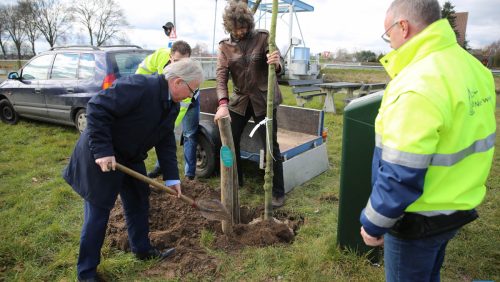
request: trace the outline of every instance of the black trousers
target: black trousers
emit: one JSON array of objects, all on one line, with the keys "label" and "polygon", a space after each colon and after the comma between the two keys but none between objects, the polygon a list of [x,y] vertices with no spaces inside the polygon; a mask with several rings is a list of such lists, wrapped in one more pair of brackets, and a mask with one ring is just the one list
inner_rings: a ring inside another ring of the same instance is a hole
[{"label": "black trousers", "polygon": [[[240,186],[243,186],[243,173],[241,167],[240,144],[241,136],[246,125],[252,116],[256,124],[262,121],[266,116],[257,116],[256,117],[250,102],[245,115],[245,117],[234,112],[230,111],[232,132],[237,163],[238,175]],[[283,167],[280,149],[277,140],[277,128],[278,130],[276,115],[276,109],[273,110],[273,134],[272,138],[273,146],[273,154],[274,158],[273,163],[273,186],[272,193],[274,197],[281,197],[285,195],[283,173]],[[258,130],[264,145],[266,144],[266,128],[263,124]],[[266,152],[267,148],[265,148]]]}]

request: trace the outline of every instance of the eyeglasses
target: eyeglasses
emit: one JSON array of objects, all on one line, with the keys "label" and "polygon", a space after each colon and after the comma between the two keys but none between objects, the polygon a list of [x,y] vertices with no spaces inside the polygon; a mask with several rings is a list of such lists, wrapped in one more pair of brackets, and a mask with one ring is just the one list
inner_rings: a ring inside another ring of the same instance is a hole
[{"label": "eyeglasses", "polygon": [[389,32],[390,32],[392,28],[398,24],[399,24],[399,21],[394,22],[382,35],[381,38],[387,43],[391,43],[390,38]]},{"label": "eyeglasses", "polygon": [[184,82],[188,88],[191,93],[190,97],[194,98],[194,97],[198,95],[196,94],[199,90],[199,88],[198,88],[194,90],[192,89],[186,81],[184,81]]}]

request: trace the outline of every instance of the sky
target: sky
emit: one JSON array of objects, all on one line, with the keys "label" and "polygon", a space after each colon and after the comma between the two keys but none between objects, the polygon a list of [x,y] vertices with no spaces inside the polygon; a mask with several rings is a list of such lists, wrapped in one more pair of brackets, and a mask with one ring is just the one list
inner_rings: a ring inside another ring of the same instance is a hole
[{"label": "sky", "polygon": [[[351,52],[365,50],[369,50],[379,53],[388,53],[391,49],[380,37],[384,30],[383,23],[387,9],[393,0],[310,0],[304,2],[314,7],[314,11],[297,13],[293,19],[292,36],[301,39],[313,54],[325,51],[335,51],[339,49],[345,49]],[[131,27],[126,31],[131,43],[150,49],[155,49],[165,46],[168,41],[161,28],[163,24],[174,19],[174,1],[175,3],[175,20],[178,39],[182,39],[194,46],[198,44],[204,44],[210,53],[213,49],[217,52],[217,43],[229,35],[224,32],[222,24],[222,14],[227,0],[147,0],[143,1],[131,0],[119,0]],[[500,0],[451,0],[456,12],[469,12],[466,37],[471,48],[480,48],[500,39]],[[289,37],[289,14],[284,14],[278,15],[276,44],[282,51],[286,51]],[[272,15],[268,13],[256,22],[256,27],[269,29]],[[272,3],[271,0],[262,0],[262,3]],[[446,1],[440,0],[441,5]]]},{"label": "sky", "polygon": [[[327,51],[335,52],[340,49],[344,49],[350,52],[370,50],[376,53],[386,53],[390,51],[390,47],[380,37],[384,30],[383,23],[386,11],[392,0],[302,0],[306,3],[314,7],[314,11],[297,13],[293,19],[292,30],[292,36],[301,39],[306,47],[310,48],[312,54]],[[130,43],[149,49],[155,49],[167,46],[168,40],[161,27],[168,21],[174,22],[174,2],[175,4],[175,19],[177,34],[177,39],[185,40],[193,47],[199,44],[204,45],[208,52],[217,51],[217,45],[220,40],[229,36],[223,31],[222,20],[222,14],[227,0],[116,0],[124,11],[129,26],[125,31]],[[456,12],[469,12],[466,38],[469,42],[469,46],[474,49],[484,47],[500,39],[500,0],[451,0]],[[290,18],[288,14],[278,14],[276,42],[282,53],[286,52],[289,40],[289,22]],[[272,14],[268,13],[260,17],[256,16],[256,27],[269,29]],[[40,39],[37,43],[37,51],[42,51],[48,49],[48,44]],[[262,3],[272,3],[272,0],[262,0]],[[1,0],[7,2],[15,2],[15,0]],[[446,0],[439,0],[441,6]]]}]

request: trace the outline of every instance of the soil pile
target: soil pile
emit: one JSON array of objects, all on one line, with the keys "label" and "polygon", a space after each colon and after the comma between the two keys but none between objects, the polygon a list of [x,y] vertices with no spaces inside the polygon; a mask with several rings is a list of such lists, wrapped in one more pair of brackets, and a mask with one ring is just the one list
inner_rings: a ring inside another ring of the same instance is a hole
[{"label": "soil pile", "polygon": [[[216,258],[208,254],[207,250],[201,245],[200,240],[202,230],[209,231],[215,235],[212,248],[233,252],[237,252],[246,246],[262,247],[277,244],[287,244],[293,241],[295,231],[303,221],[303,218],[288,217],[282,213],[275,216],[284,221],[264,221],[258,220],[249,224],[249,222],[263,214],[263,208],[253,209],[242,207],[240,212],[242,224],[234,225],[232,234],[226,235],[222,233],[221,223],[217,221],[210,221],[201,216],[197,210],[167,193],[152,187],[150,199],[150,238],[153,246],[161,250],[171,247],[176,247],[176,253],[170,258],[159,263],[145,273],[145,275],[169,278],[181,277],[189,273],[199,277],[207,275],[213,275],[216,271],[218,263]],[[124,213],[119,198],[111,213],[106,238],[112,246],[125,251],[130,251]],[[184,194],[192,198],[213,199],[220,199],[220,191],[216,191],[205,184],[195,181],[184,181],[182,185]]]}]

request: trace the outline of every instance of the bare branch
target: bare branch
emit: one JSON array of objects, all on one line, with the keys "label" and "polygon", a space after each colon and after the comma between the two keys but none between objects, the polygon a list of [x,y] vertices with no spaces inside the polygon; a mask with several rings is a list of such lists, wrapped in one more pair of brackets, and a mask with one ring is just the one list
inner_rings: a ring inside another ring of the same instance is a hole
[{"label": "bare branch", "polygon": [[20,61],[21,57],[21,46],[26,36],[25,30],[24,29],[24,25],[23,21],[20,21],[21,13],[18,5],[7,5],[6,8],[5,19],[6,29],[17,50],[18,58]]},{"label": "bare branch", "polygon": [[6,22],[7,14],[6,8],[4,5],[0,5],[0,48],[2,49],[3,57],[5,60],[7,57],[6,50],[5,46],[8,35],[7,36]]},{"label": "bare branch", "polygon": [[35,4],[36,18],[36,25],[50,46],[53,47],[60,37],[62,39],[71,26],[73,19],[72,11],[65,6],[60,0],[34,0]]},{"label": "bare branch", "polygon": [[18,0],[18,4],[20,11],[21,19],[24,23],[24,28],[27,38],[31,45],[31,52],[36,56],[35,45],[35,41],[41,36],[41,32],[37,28],[35,17],[35,3],[31,0]]},{"label": "bare branch", "polygon": [[125,18],[124,13],[117,2],[113,0],[79,0],[73,9],[75,15],[81,24],[87,29],[90,39],[90,44],[100,46],[105,44],[114,39],[119,40],[122,38],[121,34],[123,30],[128,24]]}]

